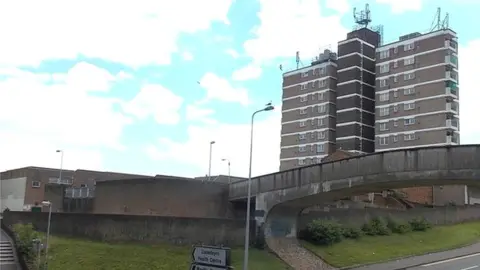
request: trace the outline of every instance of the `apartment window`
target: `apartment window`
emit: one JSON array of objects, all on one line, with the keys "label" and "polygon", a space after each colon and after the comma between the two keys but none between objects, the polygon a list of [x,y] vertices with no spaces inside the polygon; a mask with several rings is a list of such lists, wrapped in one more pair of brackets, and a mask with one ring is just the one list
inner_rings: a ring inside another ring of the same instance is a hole
[{"label": "apartment window", "polygon": [[415,103],[411,102],[413,103],[405,103],[404,105],[404,109],[405,111],[409,110],[413,110],[415,107]]},{"label": "apartment window", "polygon": [[385,73],[389,72],[389,63],[385,64],[380,66],[380,73]]},{"label": "apartment window", "polygon": [[322,104],[324,105],[319,105],[317,108],[318,113],[325,113],[326,111],[326,105]]},{"label": "apartment window", "polygon": [[393,142],[397,142],[398,141],[398,137],[399,136],[395,135],[393,137]]},{"label": "apartment window", "polygon": [[315,137],[315,132],[311,132],[311,138],[314,139]]},{"label": "apartment window", "polygon": [[384,131],[388,130],[387,125],[387,123],[380,123],[379,127],[380,131]]},{"label": "apartment window", "polygon": [[324,124],[324,120],[325,119],[322,118],[318,119],[318,126],[324,126],[325,122]]},{"label": "apartment window", "polygon": [[302,133],[298,134],[298,139],[300,140],[304,140],[306,138],[306,134],[305,133]]},{"label": "apartment window", "polygon": [[404,79],[405,81],[414,79],[415,77],[415,73],[411,72],[413,73],[404,74]]},{"label": "apartment window", "polygon": [[382,145],[387,145],[388,143],[388,137],[380,137],[379,140],[379,144]]},{"label": "apartment window", "polygon": [[305,127],[305,121],[300,121],[299,124],[300,127]]},{"label": "apartment window", "polygon": [[86,188],[88,186],[85,184],[81,184],[80,187],[82,188]]},{"label": "apartment window", "polygon": [[300,108],[300,114],[302,114],[302,115],[307,113],[307,109],[306,108],[302,108],[301,110]]},{"label": "apartment window", "polygon": [[306,96],[301,96],[300,98],[300,102],[304,102],[308,100],[308,97]]},{"label": "apartment window", "polygon": [[409,119],[404,119],[404,124],[405,126],[415,124],[415,118],[407,118]]},{"label": "apartment window", "polygon": [[323,153],[324,151],[324,144],[317,144],[317,153]]},{"label": "apartment window", "polygon": [[317,69],[312,69],[312,75],[316,75],[317,71]]},{"label": "apartment window", "polygon": [[399,67],[398,66],[398,61],[394,61],[393,66],[395,68]]},{"label": "apartment window", "polygon": [[326,86],[326,80],[320,80],[319,83],[319,87],[321,88]]},{"label": "apartment window", "polygon": [[326,137],[326,133],[325,131],[321,131],[317,133],[317,139],[325,139]]},{"label": "apartment window", "polygon": [[389,108],[387,107],[382,107],[384,108],[380,108],[380,116],[385,116],[389,115]]},{"label": "apartment window", "polygon": [[397,54],[398,52],[398,47],[394,47],[394,53]]},{"label": "apartment window", "polygon": [[312,81],[311,84],[311,88],[315,88],[316,86],[317,81]]},{"label": "apartment window", "polygon": [[398,122],[399,121],[395,120],[393,122],[394,127],[397,127],[398,126]]},{"label": "apartment window", "polygon": [[313,93],[311,96],[312,98],[310,99],[315,100],[315,95]]},{"label": "apartment window", "polygon": [[398,81],[398,76],[396,75],[394,75],[393,78],[394,83],[397,83]]},{"label": "apartment window", "polygon": [[415,140],[415,134],[413,133],[409,133],[411,134],[405,134],[404,136],[404,140],[407,141]]},{"label": "apartment window", "polygon": [[384,59],[389,57],[389,50],[387,49],[388,50],[381,51],[380,54],[380,59]]},{"label": "apartment window", "polygon": [[398,105],[394,105],[393,107],[393,111],[396,112],[398,112]]},{"label": "apartment window", "polygon": [[305,152],[306,151],[306,147],[304,146],[299,146],[299,152]]},{"label": "apartment window", "polygon": [[40,188],[41,184],[41,182],[39,181],[32,181],[32,188]]},{"label": "apartment window", "polygon": [[308,77],[308,71],[306,72],[302,72],[301,75],[302,78],[307,77]]},{"label": "apartment window", "polygon": [[380,82],[380,87],[386,87],[387,85],[387,79],[381,79]]},{"label": "apartment window", "polygon": [[404,60],[404,64],[405,66],[414,64],[415,62],[415,58],[413,57],[405,59]]},{"label": "apartment window", "polygon": [[394,94],[394,98],[397,98],[398,96],[398,90],[394,90],[393,92]]},{"label": "apartment window", "polygon": [[320,68],[319,70],[319,74],[322,75],[326,74],[325,73],[325,68]]},{"label": "apartment window", "polygon": [[413,50],[414,48],[414,43],[408,43],[410,44],[405,44],[404,47],[404,51],[406,51]]},{"label": "apartment window", "polygon": [[307,84],[301,84],[301,90],[306,90],[307,88]]},{"label": "apartment window", "polygon": [[305,165],[305,159],[298,159],[298,165]]},{"label": "apartment window", "polygon": [[324,100],[324,93],[322,92],[323,93],[318,93],[318,100],[320,101]]},{"label": "apartment window", "polygon": [[388,101],[389,99],[389,93],[382,93],[381,95],[380,93],[379,100],[379,101],[383,102],[384,101]]},{"label": "apartment window", "polygon": [[412,88],[408,88],[404,89],[404,95],[411,95],[415,94],[415,88],[411,87]]},{"label": "apartment window", "polygon": [[314,126],[315,124],[315,119],[311,119],[311,125]]}]

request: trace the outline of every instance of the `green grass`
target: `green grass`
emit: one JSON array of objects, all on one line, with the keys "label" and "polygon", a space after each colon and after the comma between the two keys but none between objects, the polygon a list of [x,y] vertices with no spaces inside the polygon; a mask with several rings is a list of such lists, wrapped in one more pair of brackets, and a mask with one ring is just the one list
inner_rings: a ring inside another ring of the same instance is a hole
[{"label": "green grass", "polygon": [[402,235],[394,234],[387,236],[379,236],[375,237],[365,236],[357,240],[344,240],[340,243],[329,246],[316,246],[306,242],[302,242],[306,248],[317,254],[334,266],[341,267],[380,262],[391,260],[402,257],[424,254],[439,251],[457,248],[465,245],[472,244],[480,240],[480,222],[471,222],[469,223],[460,224],[449,226],[439,226],[425,232],[413,232]]},{"label": "green grass", "polygon": [[[52,237],[51,242],[49,270],[82,270],[86,269],[93,270],[128,270],[132,269],[153,270],[183,270],[188,269],[191,261],[191,247],[167,245],[125,244],[113,244],[76,239]],[[249,262],[249,269],[254,270],[277,270],[288,269],[284,263],[276,257],[268,252],[255,249],[250,249]],[[243,249],[232,249],[232,262],[235,269],[242,269],[243,253]]]}]

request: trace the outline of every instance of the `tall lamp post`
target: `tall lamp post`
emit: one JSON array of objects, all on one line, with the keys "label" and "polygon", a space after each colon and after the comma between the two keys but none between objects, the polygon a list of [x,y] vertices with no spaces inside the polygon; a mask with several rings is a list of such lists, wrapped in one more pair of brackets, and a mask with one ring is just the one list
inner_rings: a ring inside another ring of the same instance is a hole
[{"label": "tall lamp post", "polygon": [[227,161],[228,167],[228,183],[231,184],[231,175],[230,171],[231,173],[230,166],[231,164],[229,159],[223,158],[222,161]]},{"label": "tall lamp post", "polygon": [[209,162],[208,178],[209,183],[211,180],[211,170],[212,156],[212,152],[213,144],[215,144],[215,141],[211,141],[210,143],[210,147]]},{"label": "tall lamp post", "polygon": [[49,208],[48,220],[47,227],[46,245],[45,254],[45,270],[49,269],[48,268],[48,259],[49,241],[50,232],[51,222],[52,204],[50,201],[42,201],[42,205],[44,206],[48,206]]},{"label": "tall lamp post", "polygon": [[59,174],[59,181],[61,184],[62,179],[63,163],[63,158],[64,154],[63,150],[56,150],[56,153],[60,153],[61,155],[60,167]]},{"label": "tall lamp post", "polygon": [[243,270],[248,270],[249,241],[250,227],[250,212],[251,190],[251,184],[252,164],[253,142],[253,136],[254,118],[256,114],[265,111],[269,111],[274,110],[274,106],[270,103],[266,104],[265,108],[254,112],[251,117],[251,123],[250,146],[249,169],[248,183],[247,200],[247,206],[245,235],[244,258]]}]

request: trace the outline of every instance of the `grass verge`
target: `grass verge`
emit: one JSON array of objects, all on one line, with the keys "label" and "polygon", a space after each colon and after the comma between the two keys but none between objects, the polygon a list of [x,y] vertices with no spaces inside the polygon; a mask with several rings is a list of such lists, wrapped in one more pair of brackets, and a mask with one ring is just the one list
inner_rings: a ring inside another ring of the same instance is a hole
[{"label": "grass verge", "polygon": [[[191,261],[191,248],[183,246],[161,245],[132,244],[128,243],[118,244],[112,244],[79,239],[52,237],[51,240],[49,255],[50,259],[49,264],[49,270],[81,270],[85,269],[98,270],[128,270],[132,269],[157,270],[183,270],[188,269]],[[254,270],[277,270],[288,269],[284,263],[272,254],[265,251],[254,249],[250,249],[249,260],[249,269]],[[243,249],[232,249],[232,262],[235,269],[242,269],[243,253]]]},{"label": "grass verge", "polygon": [[329,246],[317,246],[303,241],[304,246],[321,257],[334,266],[339,267],[343,267],[388,261],[398,258],[423,254],[456,248],[477,242],[480,238],[480,222],[466,223],[448,226],[439,226],[425,232],[413,232],[402,235],[397,234],[393,234],[389,236],[364,236],[357,240],[344,240],[340,243]]}]

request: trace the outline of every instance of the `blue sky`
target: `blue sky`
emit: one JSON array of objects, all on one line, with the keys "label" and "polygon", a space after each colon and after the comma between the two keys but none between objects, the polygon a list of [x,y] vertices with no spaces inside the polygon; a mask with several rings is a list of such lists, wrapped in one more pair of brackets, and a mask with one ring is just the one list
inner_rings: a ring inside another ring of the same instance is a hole
[{"label": "blue sky", "polygon": [[189,176],[205,175],[208,171],[209,142],[213,140],[212,174],[227,174],[227,164],[220,159],[226,158],[231,161],[232,175],[246,176],[248,172],[249,125],[251,113],[271,101],[277,106],[276,111],[259,114],[255,124],[254,159],[253,173],[257,175],[278,170],[280,132],[281,72],[278,67],[293,68],[297,49],[305,64],[324,48],[336,49],[336,44],[354,26],[352,12],[354,6],[361,9],[369,2],[374,25],[383,24],[385,42],[395,41],[400,35],[429,29],[438,6],[450,13],[450,26],[458,33],[460,46],[461,143],[480,143],[480,127],[475,124],[476,102],[480,97],[474,85],[474,63],[480,60],[480,32],[473,24],[480,1],[458,0],[349,0],[254,0],[100,1],[44,1],[21,0],[0,2],[0,31],[3,37],[0,52],[0,170],[29,166],[60,167],[60,157],[54,150],[64,150],[64,166],[69,169],[77,168],[151,174],[167,174]]}]

